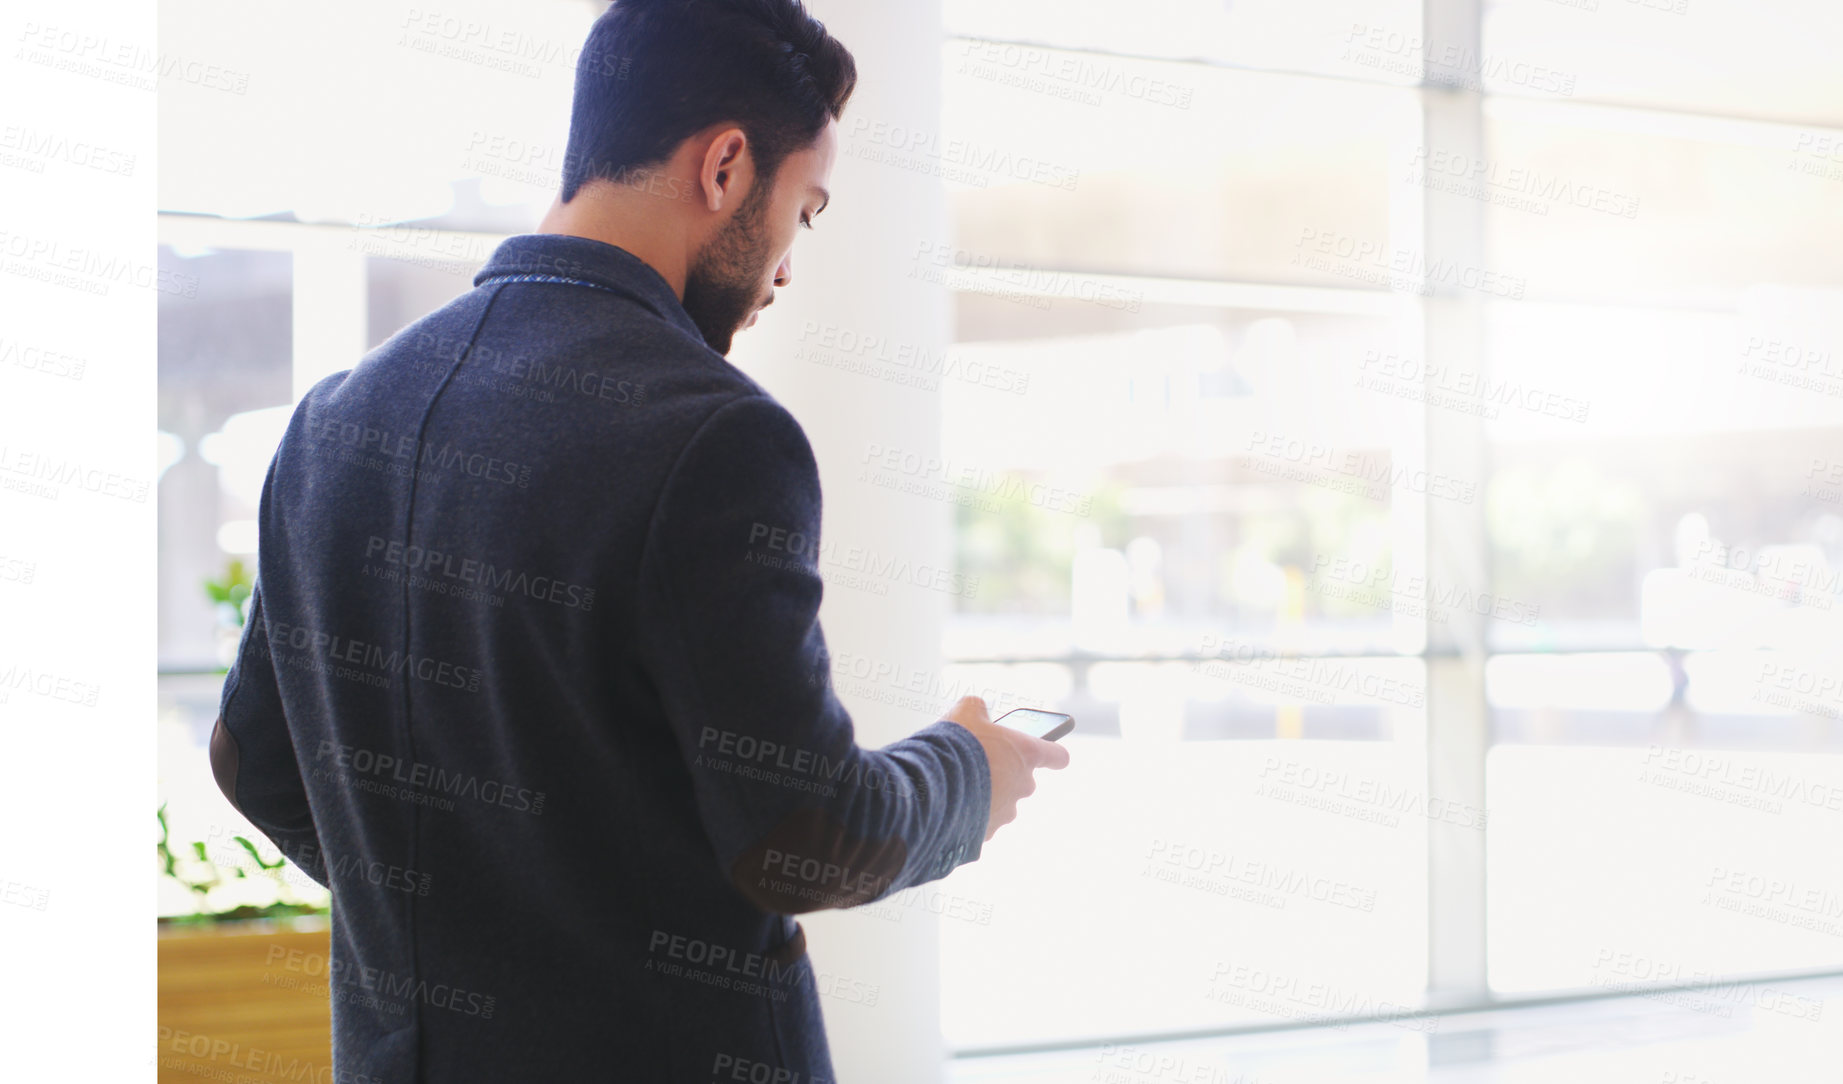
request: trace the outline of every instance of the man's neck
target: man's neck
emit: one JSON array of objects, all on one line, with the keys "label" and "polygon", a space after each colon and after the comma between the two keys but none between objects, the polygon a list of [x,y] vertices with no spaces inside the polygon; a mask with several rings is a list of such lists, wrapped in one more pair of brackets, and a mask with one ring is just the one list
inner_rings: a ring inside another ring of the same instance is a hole
[{"label": "man's neck", "polygon": [[538,233],[584,237],[617,246],[648,264],[668,283],[682,302],[687,272],[686,259],[687,246],[680,224],[660,208],[658,197],[626,185],[598,182],[580,188],[575,198],[566,206],[559,195],[536,229]]}]

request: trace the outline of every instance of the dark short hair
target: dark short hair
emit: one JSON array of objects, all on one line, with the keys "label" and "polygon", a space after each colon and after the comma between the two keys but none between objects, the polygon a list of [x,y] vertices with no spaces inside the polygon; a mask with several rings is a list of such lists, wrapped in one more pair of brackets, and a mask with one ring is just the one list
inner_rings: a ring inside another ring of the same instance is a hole
[{"label": "dark short hair", "polygon": [[586,182],[598,178],[621,180],[629,170],[664,163],[685,139],[714,123],[735,122],[747,135],[759,174],[771,182],[787,155],[811,145],[829,120],[840,116],[857,83],[854,58],[798,0],[617,0],[592,26],[577,67],[570,132],[563,170],[562,200],[569,202]]}]

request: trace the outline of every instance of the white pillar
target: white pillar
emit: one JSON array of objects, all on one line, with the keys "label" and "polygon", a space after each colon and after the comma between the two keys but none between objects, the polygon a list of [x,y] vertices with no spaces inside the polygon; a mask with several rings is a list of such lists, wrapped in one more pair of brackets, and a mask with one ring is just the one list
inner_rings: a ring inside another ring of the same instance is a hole
[{"label": "white pillar", "polygon": [[[895,4],[808,0],[808,8],[854,53],[859,69],[859,85],[843,120],[830,208],[795,245],[792,282],[755,326],[737,337],[730,359],[768,387],[801,421],[816,452],[824,494],[824,538],[932,567],[951,567],[950,508],[939,503],[877,489],[857,480],[867,447],[873,443],[926,455],[940,451],[941,406],[935,394],[812,361],[825,328],[936,356],[949,343],[950,300],[940,288],[907,277],[918,243],[947,240],[945,195],[938,179],[850,155],[852,123],[861,119],[939,135],[942,30],[940,0]],[[837,1076],[845,1083],[938,1084],[944,1051],[940,1031],[937,922],[923,908],[909,908],[898,922],[839,910],[800,916],[822,987],[852,992],[858,999],[821,995]],[[947,595],[893,581],[885,594],[828,584],[821,616],[833,655],[848,651],[938,676]],[[852,712],[861,746],[880,747],[931,720],[869,700],[846,682],[840,697]]]},{"label": "white pillar", "polygon": [[[1429,799],[1478,811],[1486,810],[1486,761],[1491,737],[1484,662],[1489,621],[1472,608],[1456,609],[1428,626],[1427,766]],[[1428,833],[1429,891],[1429,1000],[1434,1005],[1477,1002],[1487,996],[1486,833],[1469,817],[1452,821],[1430,817]],[[1426,500],[1427,577],[1429,583],[1466,586],[1481,597],[1491,592],[1485,489],[1489,448],[1484,420],[1474,415],[1429,407],[1426,411],[1426,465],[1429,470],[1480,484],[1472,502]],[[1436,63],[1449,45],[1466,59],[1482,56],[1481,0],[1423,0],[1423,40],[1428,42],[1422,94],[1422,140],[1430,155],[1437,151],[1480,162],[1485,153],[1479,74],[1469,68],[1440,70]],[[1487,373],[1482,292],[1427,281],[1423,356],[1434,371]],[[1481,269],[1488,265],[1483,203],[1421,189],[1418,246],[1429,264]]]}]

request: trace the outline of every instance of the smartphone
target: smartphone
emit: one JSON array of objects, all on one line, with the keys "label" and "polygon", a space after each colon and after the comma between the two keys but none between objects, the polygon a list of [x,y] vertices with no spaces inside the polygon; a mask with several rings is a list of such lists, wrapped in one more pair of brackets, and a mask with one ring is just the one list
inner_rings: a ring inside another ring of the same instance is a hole
[{"label": "smartphone", "polygon": [[1074,727],[1073,717],[1067,714],[1035,709],[1014,709],[999,718],[996,722],[1033,735],[1043,740],[1054,741],[1071,732]]}]

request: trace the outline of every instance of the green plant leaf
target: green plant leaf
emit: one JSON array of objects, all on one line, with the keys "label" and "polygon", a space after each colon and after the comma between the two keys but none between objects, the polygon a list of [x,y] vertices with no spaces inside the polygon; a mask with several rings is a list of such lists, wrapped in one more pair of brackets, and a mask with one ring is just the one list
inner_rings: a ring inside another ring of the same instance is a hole
[{"label": "green plant leaf", "polygon": [[202,580],[202,586],[208,598],[215,604],[230,604],[236,612],[238,626],[244,625],[243,604],[253,592],[253,580],[241,559],[232,559],[227,563],[225,572],[221,578]]},{"label": "green plant leaf", "polygon": [[257,847],[244,836],[235,836],[234,841],[242,846],[260,868],[264,870],[272,870],[282,868],[286,863],[285,857],[280,857],[272,863],[264,861]]}]

